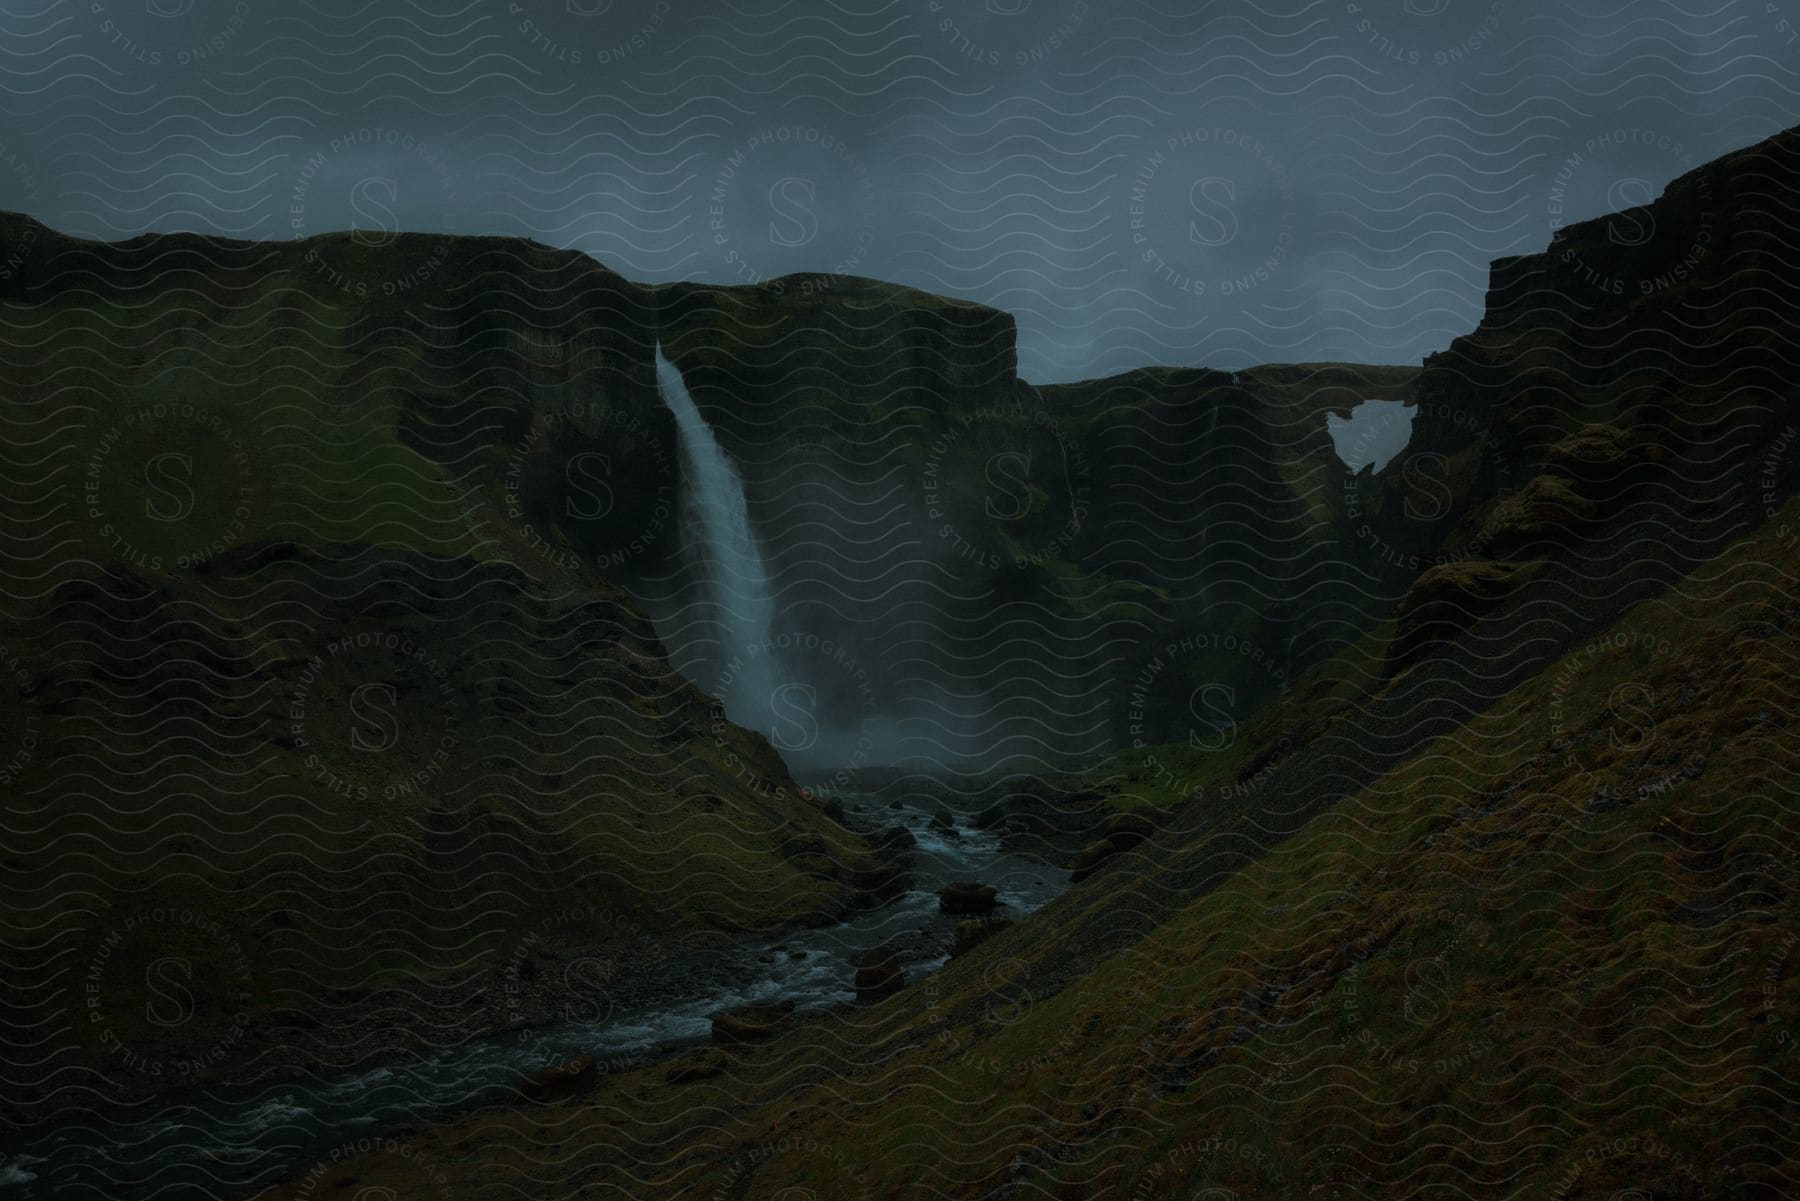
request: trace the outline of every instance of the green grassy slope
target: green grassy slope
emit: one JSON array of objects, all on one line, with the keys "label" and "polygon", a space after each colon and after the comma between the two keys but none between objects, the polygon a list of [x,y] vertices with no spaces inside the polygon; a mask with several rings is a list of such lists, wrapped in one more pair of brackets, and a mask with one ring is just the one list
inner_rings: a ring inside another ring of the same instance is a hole
[{"label": "green grassy slope", "polygon": [[1788,530],[1800,517],[1792,503],[1771,525],[1543,671],[1465,728],[1429,746],[1057,994],[1034,996],[1024,967],[1044,950],[1014,929],[877,1009],[831,1018],[731,1060],[723,1076],[698,1084],[665,1082],[661,1068],[613,1077],[577,1106],[495,1116],[415,1136],[402,1156],[361,1158],[336,1173],[403,1188],[424,1161],[456,1187],[501,1180],[539,1196],[785,1196],[784,1188],[872,1198],[1033,1196],[1292,1197],[1455,1194],[1507,1198],[1780,1196],[1800,1185],[1794,1126],[1800,986],[1796,867],[1788,836],[1800,765],[1792,684],[1800,651],[1800,551]]},{"label": "green grassy slope", "polygon": [[[421,1136],[417,1147],[454,1181],[501,1180],[536,1195],[781,1197],[793,1187],[828,1196],[981,1198],[1262,1196],[1765,1197],[1796,1192],[1796,1010],[1793,697],[1800,482],[1793,431],[1800,291],[1786,266],[1800,175],[1800,131],[1791,131],[1677,180],[1654,214],[1666,240],[1609,251],[1646,289],[1594,292],[1561,251],[1600,254],[1604,221],[1575,227],[1549,253],[1497,263],[1487,318],[1420,375],[1417,434],[1398,470],[1358,483],[1361,520],[1340,529],[1344,541],[1400,549],[1391,582],[1408,598],[1246,717],[1198,707],[1074,788],[1130,814],[1113,825],[1114,850],[1068,895],[880,1005],[818,1019],[771,1045],[714,1061],[715,1075],[637,1071],[607,1080],[581,1105],[486,1117]],[[1658,282],[1701,227],[1719,250],[1678,287]],[[406,1179],[392,1158],[346,1169],[366,1179]],[[1205,391],[1206,379],[1175,375],[1171,408]],[[1173,667],[1174,696],[1210,680]]]},{"label": "green grassy slope", "polygon": [[[5,810],[0,940],[10,953],[7,1116],[17,1119],[229,1075],[260,1077],[364,1058],[562,1011],[563,962],[547,961],[538,986],[519,987],[520,956],[599,955],[666,967],[696,940],[838,914],[856,896],[867,849],[795,785],[767,742],[728,723],[669,667],[647,619],[613,579],[612,567],[670,536],[673,442],[654,394],[639,291],[585,258],[506,240],[405,238],[378,254],[343,236],[264,246],[165,235],[107,247],[38,231],[33,258],[0,289],[0,502],[6,582],[0,589],[0,764]],[[166,1029],[143,1003],[147,973],[174,955],[190,965],[193,1013]],[[417,261],[438,265],[418,287],[390,295],[382,283]],[[89,970],[102,968],[101,1009],[88,1009]],[[0,239],[18,238],[23,218],[2,217]],[[581,520],[545,519],[580,500]]]}]

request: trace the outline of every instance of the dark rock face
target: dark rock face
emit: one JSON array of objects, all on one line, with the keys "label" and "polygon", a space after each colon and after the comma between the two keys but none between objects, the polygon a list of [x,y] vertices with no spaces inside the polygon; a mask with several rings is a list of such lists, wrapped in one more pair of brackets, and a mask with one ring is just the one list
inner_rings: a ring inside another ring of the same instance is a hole
[{"label": "dark rock face", "polygon": [[903,826],[890,827],[872,841],[872,845],[879,851],[904,852],[917,847],[917,840],[910,830]]},{"label": "dark rock face", "polygon": [[991,913],[997,905],[997,891],[994,887],[972,882],[953,882],[939,890],[940,909],[946,913],[980,915]]},{"label": "dark rock face", "polygon": [[[1390,670],[1402,670],[1436,642],[1521,609],[1531,592],[1564,588],[1563,605],[1603,615],[1618,606],[1623,580],[1635,591],[1664,586],[1693,568],[1695,552],[1763,521],[1794,488],[1793,470],[1774,471],[1780,430],[1792,423],[1791,382],[1800,372],[1800,350],[1791,332],[1800,286],[1791,269],[1793,190],[1800,182],[1800,130],[1792,130],[1683,175],[1651,206],[1569,226],[1542,252],[1494,263],[1486,313],[1477,329],[1425,363],[1413,442],[1399,466],[1371,488],[1370,505],[1389,537],[1404,538],[1409,524],[1421,562],[1389,655]],[[1442,503],[1420,504],[1405,482],[1437,474]],[[1652,236],[1615,237],[1621,223]],[[1642,554],[1615,553],[1636,538]],[[1675,524],[1686,529],[1680,541],[1666,535]]]},{"label": "dark rock face", "polygon": [[716,388],[731,392],[735,411],[725,414],[724,426],[735,433],[757,414],[782,414],[813,402],[853,414],[869,405],[870,398],[847,398],[837,389],[847,377],[862,380],[896,399],[949,412],[995,401],[996,396],[1017,388],[1016,320],[1005,311],[868,279],[795,275],[752,287],[666,286],[653,291],[672,359],[692,374],[690,385],[697,393]]},{"label": "dark rock face", "polygon": [[899,951],[896,947],[889,945],[868,951],[858,961],[853,985],[860,1000],[879,1000],[901,990],[905,982]]},{"label": "dark rock face", "polygon": [[[1122,714],[1133,677],[1173,644],[1177,668],[1158,673],[1148,708],[1181,710],[1197,676],[1234,688],[1247,710],[1277,694],[1295,670],[1380,621],[1366,583],[1383,566],[1379,552],[1358,542],[1348,562],[1338,539],[1345,472],[1331,445],[1325,417],[1368,399],[1405,399],[1414,368],[1298,367],[1231,373],[1188,369],[1139,371],[1111,380],[1038,388],[1017,380],[1014,321],[993,310],[868,281],[796,277],[759,288],[658,288],[667,350],[744,475],[754,519],[767,534],[775,572],[793,585],[792,626],[829,632],[869,678],[828,698],[844,713],[941,711],[956,678],[985,678],[980,719],[1000,748],[1080,766],[1134,734],[1099,719],[1102,707]],[[869,637],[838,619],[844,601],[907,628],[932,628],[937,645]],[[884,663],[941,660],[944,644],[959,646],[957,670],[936,681],[906,672],[910,692],[899,691]],[[1090,696],[1092,711],[1045,713],[1045,693]],[[1252,662],[1209,641],[1229,634],[1257,651]],[[955,720],[932,736],[956,756]],[[675,607],[692,594],[678,590],[650,603]]]},{"label": "dark rock face", "polygon": [[[1116,596],[1145,606],[1120,666],[1113,712],[1124,715],[1116,739],[1126,745],[1180,738],[1185,718],[1189,693],[1201,680],[1231,688],[1239,699],[1240,718],[1282,692],[1309,664],[1364,635],[1384,617],[1384,583],[1405,570],[1401,550],[1355,533],[1367,520],[1353,475],[1337,456],[1326,422],[1368,400],[1411,400],[1418,370],[1340,365],[1267,366],[1240,372],[1153,368],[1109,379],[1038,389],[1048,410],[1066,427],[1080,429],[1092,476],[1108,484],[1096,491],[1079,563],[1096,576],[1143,590]],[[1280,542],[1287,554],[1269,553]]]},{"label": "dark rock face", "polygon": [[[508,553],[562,571],[598,570],[660,613],[692,601],[696,582],[675,545],[682,465],[676,429],[656,393],[653,354],[659,339],[740,469],[777,573],[793,587],[785,633],[835,633],[850,666],[822,681],[822,703],[858,731],[869,715],[928,711],[969,676],[989,676],[980,716],[1003,747],[1045,747],[1077,767],[1132,735],[1094,719],[1103,706],[1118,711],[1148,652],[1115,653],[1234,630],[1262,656],[1250,669],[1228,655],[1184,649],[1152,689],[1151,709],[1166,709],[1182,676],[1204,675],[1237,689],[1249,706],[1269,697],[1321,648],[1308,643],[1358,634],[1376,621],[1354,585],[1368,564],[1346,566],[1325,552],[1343,478],[1323,422],[1360,400],[1408,395],[1413,370],[1345,367],[1138,371],[1110,380],[1035,389],[1017,378],[1016,323],[1003,311],[864,279],[797,276],[754,287],[639,286],[581,255],[505,239],[400,237],[390,251],[399,261],[429,248],[444,261],[404,298],[332,284],[357,277],[354,243],[337,235],[278,245],[157,234],[115,245],[80,242],[8,215],[0,238],[35,240],[28,270],[0,283],[0,298],[50,304],[75,289],[140,305],[167,290],[197,291],[226,314],[280,289],[332,308],[331,327],[348,330],[343,356],[318,358],[303,308],[284,309],[266,339],[314,346],[311,386],[355,410],[392,413],[391,437],[448,475],[456,510]],[[968,647],[958,669],[937,682],[888,670],[897,662],[932,661],[931,647],[843,629],[842,612],[861,611],[868,629],[917,622]],[[1044,713],[1045,690],[1091,696],[1092,711]],[[704,676],[707,651],[669,646],[676,661]],[[1025,644],[1050,650],[1051,667],[1016,653]],[[1260,600],[1275,593],[1310,598],[1306,607]]]}]

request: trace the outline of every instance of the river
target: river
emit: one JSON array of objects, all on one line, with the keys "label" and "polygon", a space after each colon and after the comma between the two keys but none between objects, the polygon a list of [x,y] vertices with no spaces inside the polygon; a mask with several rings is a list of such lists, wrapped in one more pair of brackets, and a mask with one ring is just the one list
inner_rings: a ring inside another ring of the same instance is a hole
[{"label": "river", "polygon": [[870,832],[905,824],[917,841],[914,880],[903,896],[838,925],[734,942],[709,953],[700,983],[690,961],[677,976],[687,995],[610,1012],[602,1019],[498,1032],[433,1053],[398,1059],[351,1074],[242,1089],[212,1089],[110,1117],[100,1113],[0,1142],[0,1191],[8,1198],[244,1197],[302,1172],[349,1142],[388,1135],[487,1105],[507,1103],[521,1075],[579,1054],[616,1067],[644,1063],[709,1041],[712,1015],[746,1004],[792,999],[802,1011],[856,1003],[851,987],[855,961],[864,951],[922,930],[905,969],[909,984],[942,965],[957,920],[938,911],[937,889],[953,880],[977,880],[999,889],[1002,917],[1019,918],[1045,905],[1067,886],[1067,872],[1005,845],[998,830],[975,829],[959,814],[950,833],[931,825],[940,803],[912,776],[913,786],[839,795],[849,825]]}]

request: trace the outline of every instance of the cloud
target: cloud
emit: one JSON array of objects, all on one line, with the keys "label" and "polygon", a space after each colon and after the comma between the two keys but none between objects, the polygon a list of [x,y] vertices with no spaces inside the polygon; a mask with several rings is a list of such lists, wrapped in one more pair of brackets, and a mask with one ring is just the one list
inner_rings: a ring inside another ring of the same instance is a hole
[{"label": "cloud", "polygon": [[481,3],[254,5],[235,0],[40,1],[0,7],[9,105],[22,119],[0,134],[0,203],[88,237],[188,228],[259,239],[356,226],[518,234],[586,251],[636,279],[737,282],[807,269],[874,276],[999,305],[1019,316],[1022,371],[1042,382],[1106,374],[1149,363],[1240,367],[1267,360],[1416,361],[1474,324],[1492,258],[1542,248],[1558,223],[1644,202],[1680,172],[1783,127],[1794,104],[1793,14],[1759,0],[1728,4],[1387,0],[1185,6],[1081,0],[761,0],[699,7],[666,0],[485,0]]}]

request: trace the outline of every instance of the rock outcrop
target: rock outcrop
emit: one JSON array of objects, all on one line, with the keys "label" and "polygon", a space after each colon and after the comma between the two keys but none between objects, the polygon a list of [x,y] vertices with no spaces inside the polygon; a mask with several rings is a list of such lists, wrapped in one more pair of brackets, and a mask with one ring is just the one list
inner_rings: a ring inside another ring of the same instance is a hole
[{"label": "rock outcrop", "polygon": [[975,882],[959,881],[944,886],[938,893],[941,911],[950,914],[984,915],[992,912],[998,904],[996,888]]},{"label": "rock outcrop", "polygon": [[728,1046],[764,1042],[776,1036],[792,1016],[796,1007],[792,1000],[774,1003],[746,1006],[715,1016],[712,1020],[712,1040],[715,1046]]},{"label": "rock outcrop", "polygon": [[853,986],[859,1000],[880,1000],[897,992],[904,986],[905,980],[898,949],[890,944],[870,950],[858,959]]}]

